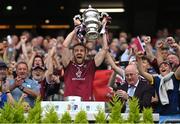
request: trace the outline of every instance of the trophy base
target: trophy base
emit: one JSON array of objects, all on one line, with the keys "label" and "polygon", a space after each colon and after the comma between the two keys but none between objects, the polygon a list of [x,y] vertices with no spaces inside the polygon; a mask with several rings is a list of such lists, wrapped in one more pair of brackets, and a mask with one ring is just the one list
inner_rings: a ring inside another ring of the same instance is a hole
[{"label": "trophy base", "polygon": [[98,33],[94,32],[90,32],[86,34],[86,37],[88,41],[96,41],[98,39],[99,35]]},{"label": "trophy base", "polygon": [[96,28],[91,28],[93,27],[89,28],[89,29],[86,34],[86,37],[88,41],[96,41],[98,39],[99,35],[99,33]]}]

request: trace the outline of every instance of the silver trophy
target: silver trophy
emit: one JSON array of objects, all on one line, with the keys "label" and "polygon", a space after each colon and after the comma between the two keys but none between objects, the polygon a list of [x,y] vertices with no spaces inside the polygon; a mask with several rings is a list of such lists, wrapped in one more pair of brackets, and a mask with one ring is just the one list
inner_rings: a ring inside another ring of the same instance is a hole
[{"label": "silver trophy", "polygon": [[86,36],[87,40],[93,41],[97,39],[99,35],[99,30],[101,26],[100,18],[100,14],[99,14],[98,10],[95,9],[90,6],[92,5],[89,5],[89,8],[84,11],[82,17],[83,22],[85,26]]},{"label": "silver trophy", "polygon": [[[100,28],[101,30],[102,25],[100,19],[104,17],[102,16],[108,16],[108,14],[106,13],[101,13],[101,16],[97,9],[92,8],[90,4],[88,8],[88,9],[85,10],[82,15],[82,20],[80,15],[76,15],[75,18],[77,18],[81,20],[82,21],[81,30],[78,32],[82,32],[85,31],[85,33],[84,33],[87,40],[90,41],[96,41],[98,38],[100,33],[99,32]],[[78,34],[80,38],[78,39],[82,39],[82,37],[80,37],[82,33],[78,33]],[[83,27],[84,29],[84,30],[82,29]]]}]

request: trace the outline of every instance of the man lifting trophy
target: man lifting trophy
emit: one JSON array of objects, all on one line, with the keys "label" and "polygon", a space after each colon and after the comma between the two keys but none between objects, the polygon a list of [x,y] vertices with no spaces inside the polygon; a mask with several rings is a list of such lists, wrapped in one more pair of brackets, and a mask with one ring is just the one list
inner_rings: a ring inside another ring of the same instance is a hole
[{"label": "man lifting trophy", "polygon": [[74,19],[78,19],[83,23],[77,27],[78,31],[77,29],[77,35],[79,39],[81,42],[85,42],[84,39],[84,35],[88,41],[96,41],[98,38],[100,34],[105,32],[105,28],[106,24],[102,24],[104,23],[100,21],[101,19],[106,18],[110,19],[109,15],[106,13],[101,13],[101,16],[97,9],[92,8],[90,4],[89,7],[89,8],[84,11],[82,15],[82,19],[80,15],[76,15],[74,18]]}]

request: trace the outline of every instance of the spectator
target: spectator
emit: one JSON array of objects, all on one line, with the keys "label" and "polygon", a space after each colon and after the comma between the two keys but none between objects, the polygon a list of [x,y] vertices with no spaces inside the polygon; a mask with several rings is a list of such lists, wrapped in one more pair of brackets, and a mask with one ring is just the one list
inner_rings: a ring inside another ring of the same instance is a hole
[{"label": "spectator", "polygon": [[32,66],[34,67],[37,66],[44,66],[44,61],[42,56],[38,55],[36,55],[33,60]]},{"label": "spectator", "polygon": [[58,93],[59,89],[60,82],[58,73],[55,74],[53,70],[54,70],[54,66],[53,65],[54,61],[50,61],[50,60],[54,60],[53,56],[55,53],[56,46],[55,44],[56,41],[53,42],[55,43],[52,48],[53,49],[49,49],[49,51],[47,55],[47,63],[46,63],[48,68],[46,71],[46,69],[43,58],[42,56],[38,55],[35,56],[32,63],[31,75],[33,80],[37,82],[40,86],[40,92],[42,101],[43,100],[48,100],[48,97],[55,94],[56,93]]},{"label": "spectator", "polygon": [[60,98],[60,83],[63,83],[60,81],[60,77],[59,70],[54,69],[53,73],[51,74],[47,77],[46,76],[47,84],[47,91],[46,89],[47,99],[49,101],[58,101]]},{"label": "spectator", "polygon": [[123,39],[127,40],[128,36],[126,32],[123,31],[119,33],[119,41],[121,38],[125,38]]},{"label": "spectator", "polygon": [[39,84],[40,88],[41,99],[44,100],[46,100],[46,94],[45,96],[47,87],[46,85],[45,74],[45,67],[41,66],[35,66],[33,67],[32,68],[31,72],[32,80],[33,80]]},{"label": "spectator", "polygon": [[167,56],[167,61],[171,64],[172,70],[173,71],[175,72],[180,64],[180,61],[177,55],[176,54],[172,54],[172,53]]},{"label": "spectator", "polygon": [[37,83],[29,78],[28,75],[28,65],[24,62],[19,62],[17,65],[16,69],[17,75],[17,77],[13,80],[10,81],[10,90],[14,99],[17,101],[19,100],[23,93],[26,93],[27,94],[27,98],[26,96],[25,101],[29,103],[31,107],[34,106],[34,102],[37,97],[39,97],[39,87]]},{"label": "spectator", "polygon": [[5,87],[6,83],[7,70],[7,66],[4,62],[0,61],[0,97],[1,99],[0,104],[0,108],[2,108],[7,101],[7,96],[5,92],[3,90],[4,88],[2,87]]},{"label": "spectator", "polygon": [[8,66],[8,72],[7,79],[10,80],[15,78],[16,76],[16,61],[11,61],[11,62]]},{"label": "spectator", "polygon": [[144,79],[140,76],[137,68],[136,65],[132,64],[130,65],[128,65],[125,70],[125,75],[126,83],[122,84],[123,85],[119,84],[117,87],[116,95],[118,95],[121,99],[125,103],[123,108],[122,111],[123,112],[129,112],[128,99],[129,99],[134,96],[135,98],[136,96],[139,100],[139,105],[141,113],[143,109],[145,107],[150,107],[151,105],[152,92],[151,89],[150,85],[149,85],[147,80]]},{"label": "spectator", "polygon": [[61,94],[62,89],[60,89],[60,85],[61,86],[63,85],[61,81],[60,82],[60,78],[62,75],[62,67],[60,63],[61,61],[60,57],[56,54],[58,54],[57,51],[57,45],[59,44],[56,39],[52,39],[53,42],[52,47],[53,48],[48,51],[47,61],[46,65],[47,63],[48,71],[47,69],[45,77],[46,79],[46,92],[47,100],[55,101],[60,100],[62,100],[62,94]]},{"label": "spectator", "polygon": [[179,56],[180,58],[180,50],[179,46],[175,41],[173,37],[168,37],[166,38],[166,42],[170,47],[170,49],[172,53],[170,53],[167,57],[167,59],[170,63],[172,67],[172,71],[174,71],[175,72],[178,67],[180,63]]},{"label": "spectator", "polygon": [[0,60],[5,62],[6,64],[8,62],[7,51],[6,53],[7,49],[6,51],[7,47],[7,41],[4,40],[3,43],[0,43]]},{"label": "spectator", "polygon": [[138,68],[140,72],[140,74],[144,76],[149,82],[151,82],[155,89],[159,100],[158,105],[156,112],[158,112],[160,115],[160,122],[162,122],[169,118],[172,119],[179,119],[180,117],[180,104],[179,102],[180,98],[179,92],[180,72],[180,65],[175,72],[172,72],[172,68],[168,61],[162,61],[164,62],[160,63],[159,68],[160,75],[156,76],[153,76],[145,71],[142,67],[142,60],[141,58],[143,54],[142,52],[138,52],[137,56],[138,60]]},{"label": "spectator", "polygon": [[120,54],[119,51],[120,53],[119,49],[120,51],[119,47],[119,43],[118,39],[113,39],[111,43],[110,44],[109,49],[110,47],[110,52],[116,60],[117,62],[119,59]]},{"label": "spectator", "polygon": [[28,102],[24,101],[27,96],[27,94],[25,93],[23,93],[20,98],[18,102],[18,104],[22,105],[25,113],[28,113],[31,107]]},{"label": "spectator", "polygon": [[6,64],[2,61],[0,61],[0,100],[1,98],[0,103],[0,108],[2,108],[6,102],[10,102],[8,103],[12,104],[14,103],[14,99],[13,99],[9,89],[9,81],[7,79],[7,70],[8,68]]}]

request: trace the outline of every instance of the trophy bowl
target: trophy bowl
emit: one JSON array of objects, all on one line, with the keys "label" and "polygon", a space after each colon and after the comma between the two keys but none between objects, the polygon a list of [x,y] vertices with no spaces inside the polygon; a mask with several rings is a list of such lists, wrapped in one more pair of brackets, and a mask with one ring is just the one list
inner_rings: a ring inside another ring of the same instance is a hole
[{"label": "trophy bowl", "polygon": [[95,9],[90,6],[92,5],[89,5],[89,8],[84,11],[82,17],[83,23],[85,26],[86,36],[87,40],[91,41],[95,41],[99,36],[99,30],[101,26],[100,18],[100,14],[99,14],[98,10]]}]

